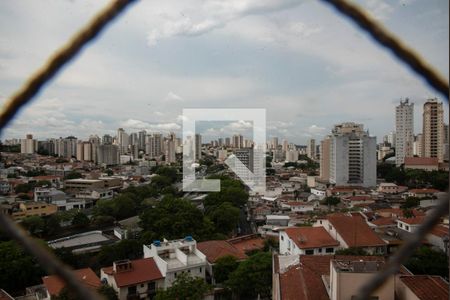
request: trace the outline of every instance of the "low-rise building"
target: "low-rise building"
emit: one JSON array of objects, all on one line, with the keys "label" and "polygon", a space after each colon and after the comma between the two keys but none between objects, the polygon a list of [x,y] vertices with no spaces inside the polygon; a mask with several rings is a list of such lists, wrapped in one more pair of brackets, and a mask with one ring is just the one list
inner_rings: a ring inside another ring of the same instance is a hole
[{"label": "low-rise building", "polygon": [[378,187],[378,192],[385,194],[395,194],[404,192],[408,189],[407,188],[406,186],[399,186],[394,183],[380,183]]},{"label": "low-rise building", "polygon": [[206,277],[206,268],[209,266],[205,255],[197,249],[197,242],[191,237],[189,236],[183,239],[168,241],[169,240],[159,241],[155,241],[150,245],[143,245],[144,258],[153,258],[164,278],[164,288],[170,287],[176,279],[178,274],[187,273],[191,276],[198,277],[205,279]]},{"label": "low-rise building", "polygon": [[281,204],[282,209],[283,208],[286,208],[293,212],[297,212],[302,213],[312,211],[319,206],[318,202],[304,202],[296,201],[292,201],[290,202],[286,202]]},{"label": "low-rise building", "polygon": [[437,157],[405,157],[404,162],[404,168],[407,169],[417,169],[429,171],[438,170],[439,168],[439,161]]},{"label": "low-rise building", "polygon": [[339,241],[340,248],[358,248],[362,249],[368,253],[375,254],[381,254],[386,253],[386,243],[378,236],[377,236],[360,215],[344,214],[334,214],[326,216],[326,219],[318,219],[314,225],[316,227],[322,226],[335,240]]},{"label": "low-rise building", "polygon": [[317,255],[334,254],[336,249],[339,247],[339,242],[332,238],[330,234],[322,227],[291,227],[280,231],[279,244],[279,248],[280,254],[287,255],[295,255],[299,254],[306,255]]},{"label": "low-rise building", "polygon": [[[44,288],[44,292],[41,295],[44,297],[38,297],[38,299],[45,300],[49,300],[54,297],[59,296],[62,290],[66,287],[66,283],[57,275],[50,275],[42,278]],[[73,271],[76,277],[87,287],[95,291],[101,286],[101,282],[97,275],[96,275],[92,269],[88,268],[80,269]]]},{"label": "low-rise building", "polygon": [[57,212],[57,206],[53,204],[49,204],[44,202],[39,202],[30,201],[26,202],[23,202],[19,204],[19,210],[17,211],[13,211],[11,215],[14,220],[18,221],[22,220],[27,217],[34,216],[47,216],[53,214]]},{"label": "low-rise building", "polygon": [[437,194],[441,192],[440,191],[436,189],[430,188],[425,188],[421,189],[413,189],[409,190],[406,194],[406,196],[412,197],[423,198],[428,198],[437,197]]},{"label": "low-rise building", "polygon": [[448,253],[449,239],[449,227],[440,224],[436,226],[426,235],[426,238],[427,242],[435,248],[445,253]]},{"label": "low-rise building", "polygon": [[401,275],[396,278],[395,290],[397,298],[395,299],[404,300],[445,300],[449,299],[449,283],[439,276],[423,275]]},{"label": "low-rise building", "polygon": [[407,218],[399,218],[397,221],[397,226],[398,228],[408,232],[412,233],[422,224],[425,217],[423,216],[413,216],[415,217]]},{"label": "low-rise building", "polygon": [[125,300],[135,297],[137,299],[153,299],[158,289],[164,288],[164,278],[153,258],[145,258],[143,259],[115,261],[111,267],[102,268],[100,271],[102,281],[107,282],[117,293],[119,300]]}]

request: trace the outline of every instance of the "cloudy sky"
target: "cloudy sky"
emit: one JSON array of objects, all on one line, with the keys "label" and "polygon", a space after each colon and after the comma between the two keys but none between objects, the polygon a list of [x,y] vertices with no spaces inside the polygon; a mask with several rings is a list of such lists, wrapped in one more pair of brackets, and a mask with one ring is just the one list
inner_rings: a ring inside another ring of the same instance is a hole
[{"label": "cloudy sky", "polygon": [[[310,138],[322,138],[334,124],[345,121],[361,122],[379,139],[394,128],[394,108],[401,98],[408,97],[415,103],[415,121],[416,133],[421,131],[423,101],[429,97],[442,98],[384,50],[376,46],[366,34],[359,31],[351,22],[339,16],[329,7],[318,1],[284,0],[221,0],[157,1],[143,0],[138,2],[112,24],[95,43],[90,44],[76,60],[66,67],[28,107],[24,109],[3,133],[1,138],[20,137],[29,132],[40,138],[74,135],[84,139],[91,134],[113,134],[119,126],[129,131],[181,131],[182,108],[265,108],[267,112],[267,137],[276,136],[303,145]],[[1,0],[0,8],[0,103],[4,101],[46,58],[107,2],[98,0]],[[390,29],[421,53],[448,78],[449,66],[449,0],[360,0],[361,4]],[[244,119],[226,126],[233,131],[245,130],[248,124]],[[204,124],[201,130],[205,134],[217,134],[217,128]],[[446,102],[446,117],[448,121],[448,106]]]}]

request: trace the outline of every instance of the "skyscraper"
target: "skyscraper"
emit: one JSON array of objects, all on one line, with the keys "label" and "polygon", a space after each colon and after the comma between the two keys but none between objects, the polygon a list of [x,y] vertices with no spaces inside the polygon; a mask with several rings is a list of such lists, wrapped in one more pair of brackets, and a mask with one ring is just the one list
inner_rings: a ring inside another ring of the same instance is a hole
[{"label": "skyscraper", "polygon": [[350,122],[336,125],[332,131],[330,146],[330,182],[336,185],[344,186],[347,185],[353,185],[367,187],[371,187],[376,185],[376,138],[369,136],[368,132],[363,130],[363,125]]},{"label": "skyscraper", "polygon": [[202,155],[201,151],[202,147],[202,136],[199,134],[195,134],[195,160],[198,161],[201,159]]},{"label": "skyscraper", "polygon": [[443,104],[436,99],[430,99],[425,102],[423,109],[423,132],[422,155],[425,157],[437,157],[439,162],[443,162],[444,154],[443,150],[444,140],[444,127],[443,114],[444,116]]},{"label": "skyscraper", "polygon": [[307,156],[311,159],[316,159],[316,146],[315,139],[310,139],[308,143],[307,150]]},{"label": "skyscraper", "polygon": [[37,146],[38,146],[37,140],[33,139],[33,137],[31,134],[27,134],[25,139],[21,139],[20,144],[21,142],[21,153],[28,154],[32,154],[36,152],[38,148]]},{"label": "skyscraper", "polygon": [[162,135],[158,133],[153,133],[155,134],[147,135],[146,146],[146,147],[145,151],[149,158],[155,158],[161,155],[162,154],[163,144],[163,140]]},{"label": "skyscraper", "polygon": [[320,178],[325,181],[329,181],[330,177],[330,153],[331,137],[329,136],[323,140],[321,141],[320,166]]},{"label": "skyscraper", "polygon": [[398,166],[403,165],[405,157],[413,157],[414,130],[414,104],[409,102],[409,98],[406,98],[405,101],[400,101],[400,104],[396,108],[395,114],[396,116],[396,133],[395,142],[396,164]]}]

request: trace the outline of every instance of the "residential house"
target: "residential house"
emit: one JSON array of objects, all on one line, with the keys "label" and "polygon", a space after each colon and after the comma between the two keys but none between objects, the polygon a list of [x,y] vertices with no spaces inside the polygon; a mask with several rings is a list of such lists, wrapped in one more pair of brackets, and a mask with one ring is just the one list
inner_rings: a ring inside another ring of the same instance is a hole
[{"label": "residential house", "polygon": [[334,254],[336,250],[339,246],[339,242],[332,238],[330,234],[322,227],[291,227],[280,231],[279,242],[279,248],[280,254],[287,255],[295,255],[299,254],[312,255],[317,255]]}]

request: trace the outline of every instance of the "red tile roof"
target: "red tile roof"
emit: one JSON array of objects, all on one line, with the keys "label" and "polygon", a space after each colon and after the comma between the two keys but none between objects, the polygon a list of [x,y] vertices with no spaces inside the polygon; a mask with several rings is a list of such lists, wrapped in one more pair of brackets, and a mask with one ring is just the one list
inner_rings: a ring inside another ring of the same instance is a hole
[{"label": "red tile roof", "polygon": [[377,236],[362,218],[358,217],[354,217],[350,215],[337,214],[327,216],[327,218],[348,246],[349,247],[361,247],[380,246],[384,246],[385,242],[381,238]]},{"label": "red tile roof", "polygon": [[421,275],[412,275],[410,276],[400,276],[400,280],[421,300],[449,300],[449,284],[439,276]]},{"label": "red tile roof", "polygon": [[430,233],[436,236],[441,237],[441,238],[449,235],[449,228],[445,226],[441,225],[436,225],[430,232]]},{"label": "red tile roof", "polygon": [[438,166],[438,158],[434,157],[405,157],[404,160],[404,164],[407,165],[433,165]]},{"label": "red tile roof", "polygon": [[373,201],[372,197],[363,195],[359,195],[357,196],[353,196],[345,197],[341,200],[346,201]]},{"label": "red tile roof", "polygon": [[378,226],[395,225],[396,225],[396,223],[392,218],[388,217],[381,217],[371,221],[369,222],[371,223]]},{"label": "red tile roof", "polygon": [[291,227],[284,230],[291,240],[301,249],[317,248],[322,247],[334,246],[338,246],[340,243],[333,239],[329,233],[322,227]]},{"label": "red tile roof", "polygon": [[309,202],[291,201],[293,202],[287,202],[284,204],[291,206],[314,206],[314,204]]},{"label": "red tile roof", "polygon": [[[78,279],[79,279],[87,286],[96,289],[101,286],[101,282],[97,275],[93,271],[92,269],[88,268],[80,269],[73,271]],[[48,276],[42,277],[43,283],[51,296],[57,296],[66,285],[66,284],[59,276],[55,275],[50,275]]]},{"label": "red tile roof", "polygon": [[330,276],[330,261],[333,259],[342,259],[354,261],[364,260],[365,261],[384,261],[384,257],[374,256],[353,256],[331,255],[300,255],[300,263],[291,266],[283,273],[279,273],[281,300],[329,300],[329,298],[322,279],[322,275]]},{"label": "red tile roof", "polygon": [[417,225],[423,223],[423,221],[425,218],[425,216],[414,216],[416,217],[406,218],[400,218],[399,220],[407,224],[412,225]]},{"label": "red tile roof", "polygon": [[163,278],[163,277],[153,258],[144,258],[130,261],[131,263],[131,267],[129,270],[118,272],[114,272],[113,266],[104,268],[102,268],[103,272],[109,275],[113,275],[115,281],[118,287],[124,287],[134,285],[141,283],[153,281]]},{"label": "red tile roof", "polygon": [[197,244],[197,248],[205,255],[209,263],[214,263],[220,258],[226,256],[232,256],[239,260],[247,259],[247,255],[230,243],[226,241],[222,240],[214,240],[210,241],[201,242]]},{"label": "red tile roof", "polygon": [[425,188],[421,189],[413,189],[409,190],[410,193],[421,194],[437,193],[440,192],[439,190],[435,189],[430,189]]},{"label": "red tile roof", "polygon": [[253,234],[253,235],[242,236],[235,238],[234,238],[227,240],[229,242],[235,247],[243,253],[244,253],[255,250],[259,250],[264,248],[264,239],[260,237],[257,235]]}]

